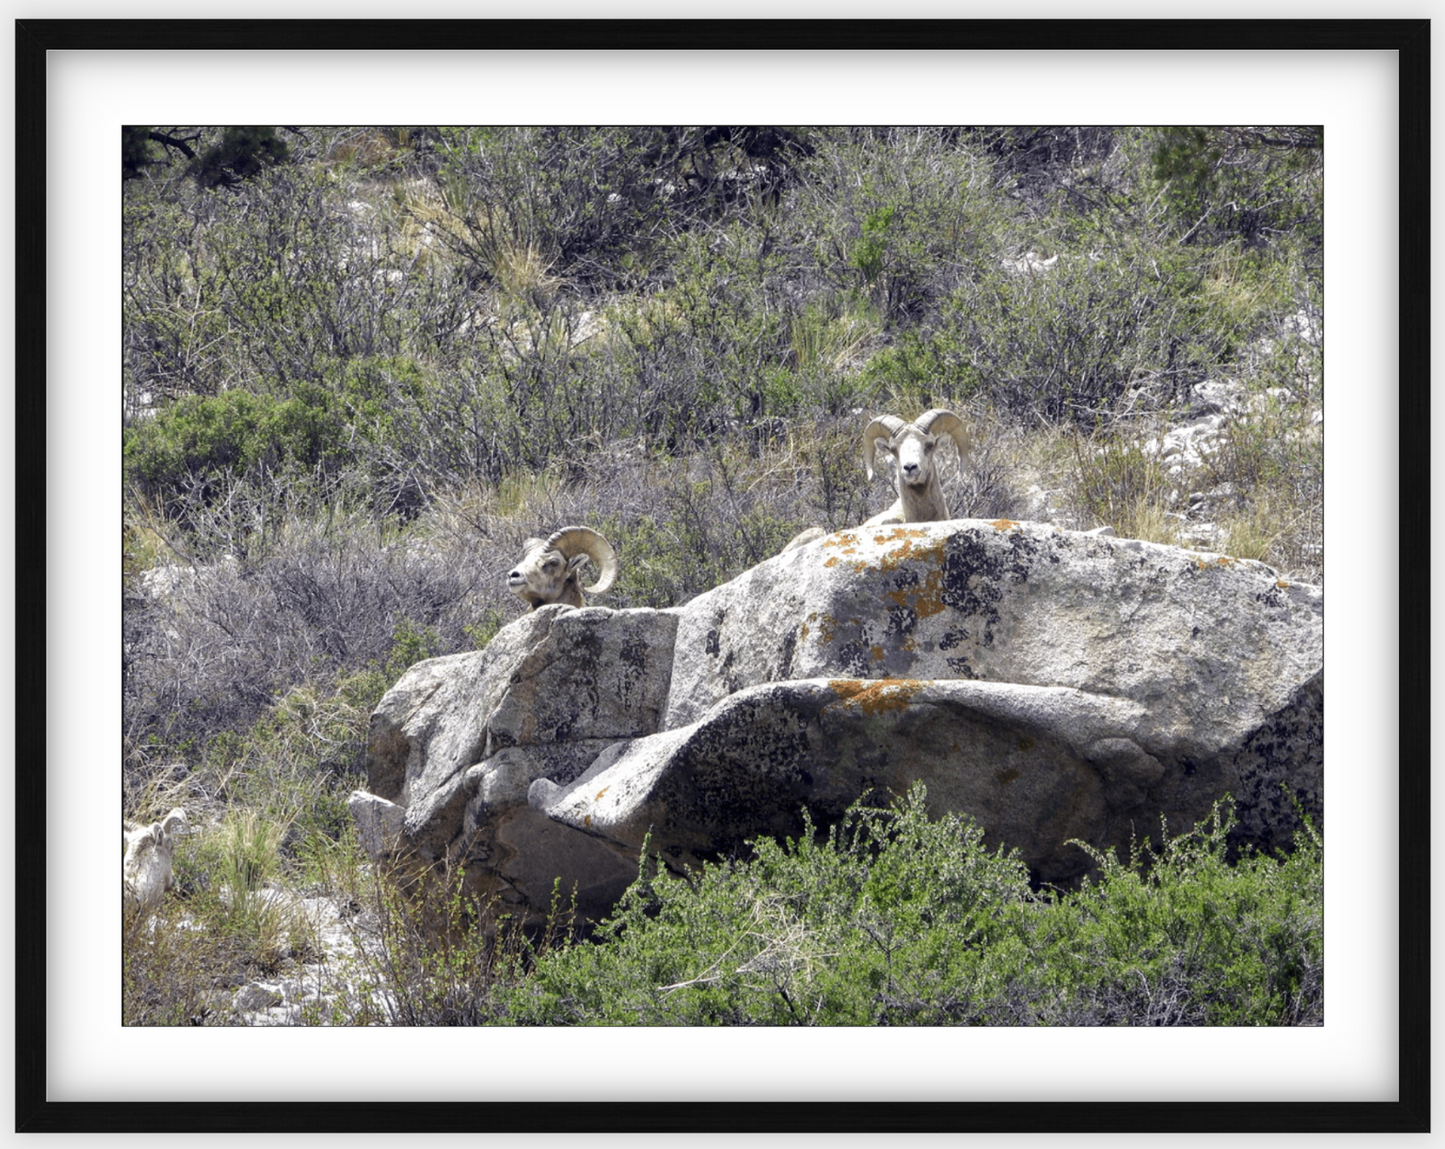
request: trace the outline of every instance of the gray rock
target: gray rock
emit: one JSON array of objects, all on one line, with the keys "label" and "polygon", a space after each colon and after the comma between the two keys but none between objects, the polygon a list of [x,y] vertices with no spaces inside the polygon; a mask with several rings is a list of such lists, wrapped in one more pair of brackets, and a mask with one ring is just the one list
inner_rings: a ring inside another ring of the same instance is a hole
[{"label": "gray rock", "polygon": [[406,812],[405,808],[373,794],[359,790],[353,792],[348,800],[348,809],[356,826],[358,841],[365,853],[374,860],[392,853],[397,849]]},{"label": "gray rock", "polygon": [[235,1012],[242,1013],[266,1010],[282,1004],[284,1000],[284,994],[279,984],[271,983],[253,982],[242,987],[233,995],[232,1008]]},{"label": "gray rock", "polygon": [[958,520],[835,533],[816,546],[777,556],[684,607],[664,729],[695,723],[727,695],[756,684],[812,677],[933,680],[954,679],[1065,687],[1145,705],[1152,742],[1173,742],[1193,753],[1213,753],[1250,733],[1322,666],[1322,592],[1306,585],[1279,586],[1272,572],[1257,564],[1150,543],[1062,532],[1037,525]]},{"label": "gray rock", "polygon": [[[483,674],[491,660],[486,650],[425,660],[412,666],[384,697],[370,721],[366,763],[369,793],[403,805],[409,804],[413,782],[425,790],[480,759],[485,740],[485,714],[478,711],[478,700],[484,688]],[[508,627],[493,641],[503,640]]]},{"label": "gray rock", "polygon": [[[414,665],[385,696],[371,720],[367,755],[368,791],[409,807],[420,804],[435,812],[455,799],[465,770],[507,746],[600,740],[605,742],[655,731],[668,690],[677,617],[675,611],[575,609],[555,604],[530,612],[500,631],[485,650],[427,660]],[[408,819],[408,833],[427,820],[414,813]],[[564,769],[575,755],[563,752],[553,764]]]},{"label": "gray rock", "polygon": [[616,849],[577,837],[528,807],[528,789],[536,780],[570,784],[609,744],[656,732],[667,700],[678,611],[584,609],[553,605],[530,612],[498,633],[486,650],[419,662],[386,694],[372,719],[367,762],[370,791],[353,795],[351,807],[364,842],[431,861],[446,859],[468,866],[475,892],[511,903],[547,907],[554,879],[566,876],[568,893],[576,885],[579,905],[599,915],[636,874],[636,858],[620,859]]},{"label": "gray rock", "polygon": [[373,722],[368,776],[394,794],[357,798],[357,809],[389,831],[403,806],[400,842],[425,858],[463,862],[475,891],[539,920],[558,880],[586,917],[601,917],[634,876],[643,841],[676,867],[734,853],[751,837],[798,834],[802,806],[825,824],[864,793],[897,793],[922,780],[934,809],[966,812],[983,823],[988,844],[1015,847],[1043,880],[1068,881],[1089,861],[1068,839],[1126,848],[1132,836],[1193,824],[1227,791],[1237,798],[1241,838],[1268,845],[1287,844],[1298,822],[1282,787],[1322,820],[1322,594],[1316,587],[1288,584],[1260,563],[1036,524],[958,520],[838,532],[775,557],[674,611],[542,608],[504,629],[485,651],[418,664],[386,695]]},{"label": "gray rock", "polygon": [[1193,414],[1233,414],[1242,409],[1244,389],[1240,383],[1230,381],[1208,380],[1195,385],[1192,390],[1193,404],[1191,410]]},{"label": "gray rock", "polygon": [[[900,794],[914,781],[925,782],[932,811],[965,811],[983,824],[986,846],[1016,848],[1037,876],[1046,881],[1067,881],[1084,871],[1090,861],[1069,839],[1127,850],[1132,837],[1152,835],[1162,814],[1175,827],[1197,822],[1227,789],[1252,811],[1241,836],[1283,842],[1288,835],[1261,835],[1266,824],[1282,831],[1292,811],[1260,808],[1283,781],[1309,806],[1318,809],[1318,760],[1261,754],[1258,743],[1223,748],[1207,759],[1190,757],[1152,725],[1147,707],[1125,699],[1064,688],[971,681],[814,679],[766,684],[733,694],[695,724],[615,746],[571,786],[534,791],[534,799],[554,819],[629,848],[634,855],[649,834],[649,848],[679,868],[730,854],[748,837],[798,835],[803,805],[822,823],[834,820],[862,793]],[[1306,742],[1312,718],[1307,707],[1293,705],[1278,720]]]},{"label": "gray rock", "polygon": [[426,660],[411,667],[387,694],[370,720],[367,757],[368,792],[408,808],[404,832],[412,839],[439,821],[457,822],[470,795],[464,787],[465,771],[503,748],[523,744],[557,744],[561,749],[538,757],[539,773],[571,778],[591,757],[574,742],[606,742],[655,730],[668,685],[676,617],[667,611],[582,609],[553,605],[529,613],[500,631],[485,650]]}]

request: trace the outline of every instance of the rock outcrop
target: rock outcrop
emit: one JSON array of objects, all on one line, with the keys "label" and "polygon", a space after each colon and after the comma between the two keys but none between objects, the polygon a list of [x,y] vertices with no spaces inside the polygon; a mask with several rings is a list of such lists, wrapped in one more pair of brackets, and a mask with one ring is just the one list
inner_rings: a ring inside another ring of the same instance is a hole
[{"label": "rock outcrop", "polygon": [[[530,784],[540,778],[564,785],[577,778],[609,745],[657,732],[668,695],[677,611],[581,609],[549,604],[505,627],[484,650],[422,661],[411,668],[386,695],[371,720],[368,745],[368,792],[354,794],[350,804],[365,843],[375,854],[412,853],[424,860],[465,864],[474,875],[474,888],[513,904],[546,907],[555,876],[578,888],[578,908],[595,917],[637,873],[637,863],[587,835],[578,835],[533,810],[526,801]],[[400,821],[400,835],[387,833]]]},{"label": "rock outcrop", "polygon": [[931,807],[968,812],[985,827],[987,844],[1016,848],[1041,881],[1070,881],[1089,861],[1070,839],[1126,848],[1131,838],[1194,823],[1227,791],[1235,797],[1242,838],[1264,846],[1287,845],[1297,820],[1290,796],[1322,821],[1322,592],[1287,583],[1259,563],[1033,524],[960,520],[841,531],[779,555],[676,610],[541,609],[506,627],[486,650],[417,664],[389,692],[372,721],[368,794],[353,804],[376,852],[400,849],[466,863],[479,888],[533,914],[545,908],[558,877],[590,918],[604,913],[635,874],[642,842],[674,867],[735,853],[749,837],[798,833],[803,805],[824,825],[864,793],[902,793],[913,780],[926,782]]}]

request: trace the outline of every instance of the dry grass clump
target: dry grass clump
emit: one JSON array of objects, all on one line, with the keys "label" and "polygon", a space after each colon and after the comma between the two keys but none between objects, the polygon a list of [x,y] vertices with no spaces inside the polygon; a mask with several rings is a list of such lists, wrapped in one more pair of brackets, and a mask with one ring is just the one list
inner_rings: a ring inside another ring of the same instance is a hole
[{"label": "dry grass clump", "polygon": [[251,809],[239,806],[227,809],[218,824],[200,825],[178,842],[175,859],[176,887],[152,914],[125,907],[122,920],[122,1025],[197,1025],[233,1022],[229,1002],[236,988],[250,981],[289,973],[320,954],[317,932],[296,898],[279,888],[286,874],[279,847],[288,827],[270,821]]}]

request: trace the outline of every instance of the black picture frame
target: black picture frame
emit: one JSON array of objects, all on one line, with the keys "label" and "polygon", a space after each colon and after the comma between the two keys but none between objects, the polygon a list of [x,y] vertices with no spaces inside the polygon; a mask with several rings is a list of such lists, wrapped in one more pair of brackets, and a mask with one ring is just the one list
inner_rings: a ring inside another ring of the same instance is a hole
[{"label": "black picture frame", "polygon": [[[18,767],[15,773],[16,977],[16,1127],[17,1132],[714,1132],[1345,1132],[1426,1132],[1430,1127],[1429,442],[1430,53],[1428,20],[745,21],[71,20],[16,20],[16,283],[15,410],[16,444],[16,715],[45,715],[47,608],[46,530],[46,421],[46,341],[46,171],[46,80],[47,52],[65,49],[157,50],[523,48],[569,49],[808,48],[1131,49],[1381,50],[1398,52],[1400,188],[1399,669],[1399,1101],[1390,1103],[1185,1102],[877,1103],[559,1103],[510,1107],[479,1103],[57,1102],[47,1101],[46,870],[30,861],[46,853],[46,772]],[[15,763],[46,761],[44,724],[17,722]]]}]

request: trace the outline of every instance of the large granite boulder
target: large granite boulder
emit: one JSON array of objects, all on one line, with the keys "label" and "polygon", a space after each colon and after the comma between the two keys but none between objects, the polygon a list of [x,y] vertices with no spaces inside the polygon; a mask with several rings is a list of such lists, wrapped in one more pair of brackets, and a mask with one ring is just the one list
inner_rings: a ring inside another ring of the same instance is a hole
[{"label": "large granite boulder", "polygon": [[1016,848],[1041,880],[1068,881],[1089,862],[1070,839],[1119,848],[1157,830],[1162,815],[1177,830],[1204,816],[1224,792],[1235,796],[1242,840],[1286,846],[1297,823],[1294,802],[1322,821],[1322,596],[1319,588],[1289,584],[1258,563],[1029,524],[956,521],[843,531],[789,551],[670,612],[544,607],[502,630],[486,650],[418,664],[388,693],[372,723],[369,797],[357,799],[358,818],[402,830],[389,839],[426,857],[461,859],[486,878],[483,887],[534,913],[545,908],[555,878],[576,889],[585,915],[601,915],[634,875],[642,842],[675,867],[728,855],[757,835],[796,835],[803,805],[825,825],[862,794],[902,793],[912,781],[925,781],[932,809],[965,811],[983,824],[989,844]]},{"label": "large granite boulder", "polygon": [[[527,807],[529,784],[540,777],[563,783],[573,781],[609,744],[657,731],[667,695],[677,614],[673,611],[581,609],[552,604],[530,612],[500,631],[484,650],[426,660],[411,667],[383,699],[371,719],[367,758],[368,791],[354,794],[350,804],[364,842],[376,856],[405,853],[465,865],[475,873],[474,888],[513,902],[546,906],[554,877],[566,875],[569,889],[578,870],[588,870],[580,895],[604,879],[606,901],[636,876],[636,858],[623,873],[612,874],[615,851],[569,833]],[[563,870],[543,874],[554,856]]]},{"label": "large granite boulder", "polygon": [[994,843],[1018,847],[1025,862],[1046,879],[1059,880],[1078,873],[1088,858],[1064,842],[1071,838],[1100,842],[1114,827],[1139,810],[1167,768],[1135,742],[1144,713],[1137,704],[1069,689],[962,681],[808,679],[764,684],[734,693],[687,727],[615,745],[575,781],[565,787],[540,779],[530,788],[533,803],[557,821],[627,846],[634,857],[648,834],[651,848],[676,867],[727,855],[746,837],[798,835],[805,804],[818,822],[831,823],[862,793],[902,794],[912,781],[924,781],[934,810],[967,810],[986,826]]},{"label": "large granite boulder", "polygon": [[1063,687],[1139,702],[1155,741],[1166,740],[1186,754],[1208,754],[1242,739],[1322,667],[1322,593],[1317,587],[1285,584],[1263,565],[1156,544],[1068,532],[1029,523],[956,521],[843,531],[788,552],[693,600],[682,612],[664,729],[692,723],[733,691],[762,682],[815,677],[973,680]]}]

